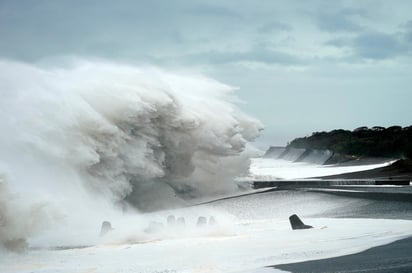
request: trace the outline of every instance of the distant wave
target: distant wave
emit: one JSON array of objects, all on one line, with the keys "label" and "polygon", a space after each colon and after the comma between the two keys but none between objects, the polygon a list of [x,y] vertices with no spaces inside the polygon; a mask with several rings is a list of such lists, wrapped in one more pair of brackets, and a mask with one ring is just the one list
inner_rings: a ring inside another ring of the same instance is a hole
[{"label": "distant wave", "polygon": [[253,181],[291,180],[300,179],[327,178],[331,178],[335,176],[341,175],[344,177],[349,177],[352,173],[356,173],[371,170],[372,173],[374,169],[380,170],[378,169],[389,166],[395,162],[390,160],[373,164],[347,165],[326,165],[312,164],[305,162],[293,162],[281,159],[263,158],[255,158],[251,165],[249,178]]},{"label": "distant wave", "polygon": [[265,154],[264,157],[268,158],[279,159],[285,160],[293,162],[304,162],[314,164],[325,164],[334,155],[333,151],[327,150],[306,149],[300,148],[294,148],[278,147],[270,147]]}]

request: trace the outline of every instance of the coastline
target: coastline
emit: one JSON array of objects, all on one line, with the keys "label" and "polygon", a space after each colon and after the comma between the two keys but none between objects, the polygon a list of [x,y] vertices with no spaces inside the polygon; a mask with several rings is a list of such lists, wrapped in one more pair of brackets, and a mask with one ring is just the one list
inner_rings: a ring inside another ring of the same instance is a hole
[{"label": "coastline", "polygon": [[322,273],[339,272],[343,273],[356,272],[375,272],[373,273],[399,272],[403,273],[412,272],[412,237],[408,237],[385,245],[374,247],[359,253],[337,257],[310,261],[296,263],[275,265],[270,267],[273,268],[283,270],[294,273],[305,272]]},{"label": "coastline", "polygon": [[[407,273],[412,272],[412,237],[405,237],[405,238],[386,244],[368,249],[358,253],[316,260],[270,266],[269,268],[295,273],[306,272],[320,273],[341,272],[343,273],[356,272],[390,273],[395,272]],[[361,207],[349,209],[330,216],[339,218],[343,217],[356,218],[395,219],[412,220],[412,196],[411,191],[412,187],[360,187],[353,187],[364,191],[360,193],[348,191],[325,192],[314,190],[311,191],[321,193],[328,195],[333,195],[343,197],[348,197],[360,200],[369,200],[369,205]],[[404,194],[404,198],[398,199],[400,194]],[[381,198],[383,194],[388,198]]]}]

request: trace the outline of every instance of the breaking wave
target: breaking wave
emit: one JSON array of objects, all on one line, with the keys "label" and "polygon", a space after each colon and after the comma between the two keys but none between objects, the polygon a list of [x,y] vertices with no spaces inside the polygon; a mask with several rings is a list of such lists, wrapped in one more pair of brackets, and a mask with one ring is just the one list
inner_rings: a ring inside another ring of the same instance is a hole
[{"label": "breaking wave", "polygon": [[[76,210],[104,210],[105,206],[94,206],[96,200],[105,204],[115,204],[123,209],[131,206],[143,211],[181,205],[192,198],[236,189],[233,178],[247,172],[249,163],[247,143],[256,138],[262,128],[261,123],[241,112],[236,106],[237,101],[233,88],[203,76],[172,73],[153,68],[141,68],[128,65],[90,61],[78,61],[68,66],[48,68],[9,61],[0,61],[0,133],[0,174],[4,177],[0,183],[6,186],[14,201],[23,200],[27,203],[39,204],[47,202],[55,204],[65,216]],[[13,213],[8,205],[7,213],[4,204],[10,204],[8,194],[0,193],[0,218]]]}]

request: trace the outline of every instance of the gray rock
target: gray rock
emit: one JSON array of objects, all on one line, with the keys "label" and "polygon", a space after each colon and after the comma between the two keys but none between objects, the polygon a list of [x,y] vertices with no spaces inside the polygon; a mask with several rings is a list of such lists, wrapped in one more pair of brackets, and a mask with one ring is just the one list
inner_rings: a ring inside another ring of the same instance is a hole
[{"label": "gray rock", "polygon": [[202,227],[206,225],[207,223],[207,218],[202,216],[200,216],[197,221],[197,227]]},{"label": "gray rock", "polygon": [[309,225],[305,225],[301,220],[296,214],[294,214],[289,217],[289,219],[290,223],[293,230],[300,229],[308,229],[313,228],[313,227]]},{"label": "gray rock", "polygon": [[10,239],[4,242],[4,247],[9,250],[15,252],[22,252],[27,249],[28,245],[26,239],[22,238],[13,238],[15,239]]},{"label": "gray rock", "polygon": [[104,236],[105,235],[112,230],[113,230],[113,229],[110,222],[108,221],[103,221],[101,226],[100,235],[100,236]]}]

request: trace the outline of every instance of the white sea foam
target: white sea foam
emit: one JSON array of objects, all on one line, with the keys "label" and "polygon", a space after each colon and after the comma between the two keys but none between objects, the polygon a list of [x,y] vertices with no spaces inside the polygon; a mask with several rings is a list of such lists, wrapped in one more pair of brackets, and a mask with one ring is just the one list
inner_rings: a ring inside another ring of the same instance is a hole
[{"label": "white sea foam", "polygon": [[361,165],[353,166],[343,166],[325,165],[311,164],[303,162],[293,162],[281,159],[259,158],[254,158],[250,167],[250,178],[253,180],[264,180],[301,179],[325,176],[347,173],[369,170],[387,166],[393,163],[395,161],[390,161],[378,164]]}]

